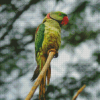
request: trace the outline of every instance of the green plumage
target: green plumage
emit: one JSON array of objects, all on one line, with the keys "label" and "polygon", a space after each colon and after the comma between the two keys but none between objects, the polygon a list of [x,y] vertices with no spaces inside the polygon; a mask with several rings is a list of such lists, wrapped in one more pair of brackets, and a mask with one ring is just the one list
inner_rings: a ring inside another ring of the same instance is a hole
[{"label": "green plumage", "polygon": [[[37,65],[37,67],[32,78],[32,80],[36,79],[37,75],[38,76],[42,69],[47,59],[48,55],[48,51],[53,50],[55,51],[53,52],[57,52],[56,53],[55,57],[57,57],[58,53],[58,50],[61,44],[61,27],[60,29],[61,25],[62,25],[66,22],[67,18],[67,17],[64,16],[68,16],[64,13],[59,11],[57,12],[52,12],[48,14],[47,15],[44,19],[42,23],[42,24],[39,25],[36,31],[35,38],[35,50]],[[40,87],[39,96],[39,100],[45,100],[45,91],[46,77],[47,75],[47,84],[49,85],[50,78],[51,74],[51,68],[50,66],[45,74],[44,72],[44,76],[41,82]]]},{"label": "green plumage", "polygon": [[55,19],[59,21],[62,21],[64,16],[66,16],[68,15],[62,12],[58,11],[56,12],[50,12],[50,16]]},{"label": "green plumage", "polygon": [[35,52],[37,56],[37,53],[42,46],[43,38],[44,40],[44,34],[45,26],[42,22],[42,25],[41,23],[38,29],[36,34],[35,35]]}]

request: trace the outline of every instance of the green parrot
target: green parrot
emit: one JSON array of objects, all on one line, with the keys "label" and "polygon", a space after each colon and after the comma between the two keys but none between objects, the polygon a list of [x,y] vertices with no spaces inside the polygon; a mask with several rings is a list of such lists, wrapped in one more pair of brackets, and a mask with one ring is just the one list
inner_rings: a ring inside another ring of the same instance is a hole
[{"label": "green parrot", "polygon": [[[36,79],[41,71],[47,59],[48,55],[50,51],[54,51],[56,53],[54,57],[56,57],[54,58],[58,57],[58,50],[61,44],[61,26],[63,25],[67,25],[68,21],[69,21],[67,16],[68,15],[64,13],[59,11],[55,11],[57,12],[51,12],[47,14],[45,18],[44,18],[42,23],[38,26],[35,34],[35,54],[37,63],[37,67],[35,71],[34,72],[32,79],[31,79],[32,81]],[[39,100],[45,100],[45,92],[46,80],[46,76],[47,78],[47,85],[49,85],[50,78],[51,74],[51,67],[49,67],[42,80],[40,85],[39,96]]]}]

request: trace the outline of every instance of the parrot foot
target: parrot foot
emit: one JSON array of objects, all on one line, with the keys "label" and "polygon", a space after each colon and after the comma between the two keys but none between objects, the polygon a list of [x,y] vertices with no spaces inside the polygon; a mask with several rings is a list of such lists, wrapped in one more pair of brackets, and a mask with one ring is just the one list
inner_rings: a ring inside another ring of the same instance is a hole
[{"label": "parrot foot", "polygon": [[58,51],[54,49],[49,49],[51,50],[48,50],[47,54],[49,55],[50,52],[55,52],[55,54],[54,58],[57,58],[58,56]]}]

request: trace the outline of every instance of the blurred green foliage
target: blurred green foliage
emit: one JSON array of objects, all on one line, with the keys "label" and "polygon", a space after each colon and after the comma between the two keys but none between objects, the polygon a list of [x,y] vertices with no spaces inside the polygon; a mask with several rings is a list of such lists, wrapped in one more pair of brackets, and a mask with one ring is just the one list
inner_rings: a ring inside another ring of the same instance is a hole
[{"label": "blurred green foliage", "polygon": [[[29,55],[33,55],[33,50],[28,49],[27,46],[34,42],[35,31],[37,26],[32,27],[31,25],[26,27],[25,28],[23,32],[22,32],[16,29],[18,28],[13,26],[19,18],[20,19],[21,15],[26,12],[33,6],[33,7],[38,4],[40,7],[39,3],[44,2],[44,0],[29,0],[31,1],[25,3],[21,0],[10,0],[8,4],[7,1],[3,2],[0,2],[1,6],[0,7],[0,14],[2,14],[0,23],[0,67],[0,99],[3,100],[7,100],[6,94],[9,93],[10,89],[9,88],[9,84],[12,84],[29,73],[29,72],[34,69],[29,66],[31,66],[33,62],[29,60]],[[100,41],[97,41],[98,36],[100,39],[100,29],[93,29],[93,28],[90,22],[87,22],[89,21],[85,19],[87,7],[91,10],[91,17],[98,13],[100,16],[100,3],[97,1],[96,3],[92,3],[92,0],[86,0],[78,1],[80,0],[75,0],[75,7],[72,9],[70,9],[70,13],[68,14],[69,20],[69,22],[67,26],[63,27],[63,31],[62,38],[63,43],[61,46],[62,50],[67,45],[74,47],[73,49],[77,47],[82,43],[90,41],[94,41],[99,47]],[[71,100],[71,99],[75,93],[84,83],[88,86],[86,87],[91,87],[96,84],[97,84],[100,78],[100,72],[98,69],[100,65],[100,47],[98,50],[94,51],[93,55],[92,53],[92,58],[96,58],[93,61],[88,64],[85,63],[87,62],[81,63],[80,62],[73,64],[74,63],[69,63],[65,66],[69,66],[70,69],[74,71],[74,70],[78,72],[80,74],[80,78],[78,79],[75,78],[68,75],[72,72],[68,72],[62,79],[57,79],[62,81],[61,82],[57,84],[51,84],[47,87],[46,96],[47,100]],[[85,90],[79,95],[85,99],[83,100],[88,100],[92,99],[92,94]],[[23,100],[23,98],[18,94],[18,90],[17,89],[15,94],[16,96],[17,97],[13,100]],[[64,0],[55,0],[57,5],[56,6],[61,2],[64,4]],[[47,14],[46,10],[45,10],[41,12],[43,17]],[[12,73],[17,70],[16,76],[12,78]],[[38,95],[34,95],[33,100],[38,100]],[[97,97],[99,97],[100,99],[100,91],[97,92]],[[93,23],[98,26],[97,21]],[[95,62],[97,67],[93,67]],[[22,84],[17,82],[17,86],[18,85]],[[21,3],[18,7],[17,3]],[[27,42],[27,40],[28,36],[29,38]],[[13,95],[13,91],[12,89],[12,93]],[[19,25],[17,26],[20,26],[20,22]],[[31,12],[34,13],[34,12],[35,11]],[[31,56],[30,59],[32,59]],[[94,19],[97,17],[93,18]]]}]

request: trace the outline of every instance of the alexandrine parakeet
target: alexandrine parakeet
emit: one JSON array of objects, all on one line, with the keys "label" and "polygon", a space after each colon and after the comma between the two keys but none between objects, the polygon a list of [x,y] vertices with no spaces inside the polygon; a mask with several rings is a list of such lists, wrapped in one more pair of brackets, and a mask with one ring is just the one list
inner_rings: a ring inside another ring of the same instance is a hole
[{"label": "alexandrine parakeet", "polygon": [[[58,55],[58,50],[61,44],[61,26],[63,25],[67,25],[68,21],[67,13],[66,15],[65,13],[58,11],[54,12],[51,12],[47,14],[45,18],[44,18],[42,23],[38,26],[35,34],[35,52],[37,64],[37,66],[36,70],[35,70],[33,75],[32,80],[35,80],[38,76],[44,65],[47,59],[48,55],[49,52],[52,51],[56,52],[55,56],[53,57],[57,57]],[[45,92],[46,78],[47,76],[47,85],[49,85],[50,78],[51,74],[51,67],[49,67],[42,80],[40,86],[39,96],[39,100],[45,100]]]}]

